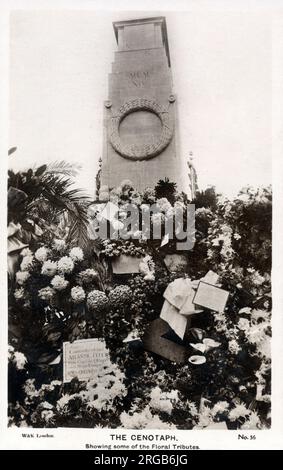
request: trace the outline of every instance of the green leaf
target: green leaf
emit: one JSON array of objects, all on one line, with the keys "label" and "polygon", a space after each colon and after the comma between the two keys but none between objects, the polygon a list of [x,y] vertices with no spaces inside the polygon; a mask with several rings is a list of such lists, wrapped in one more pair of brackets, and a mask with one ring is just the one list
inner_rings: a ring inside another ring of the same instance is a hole
[{"label": "green leaf", "polygon": [[40,177],[46,170],[47,169],[47,165],[43,165],[41,166],[35,171],[35,175],[36,177]]}]

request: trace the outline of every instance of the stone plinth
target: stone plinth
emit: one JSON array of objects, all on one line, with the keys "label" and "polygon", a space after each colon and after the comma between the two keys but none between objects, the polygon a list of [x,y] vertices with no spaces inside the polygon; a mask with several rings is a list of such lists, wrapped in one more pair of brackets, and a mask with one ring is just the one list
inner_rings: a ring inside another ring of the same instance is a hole
[{"label": "stone plinth", "polygon": [[119,22],[113,23],[118,47],[109,77],[109,92],[108,99],[104,104],[104,138],[101,179],[103,184],[111,188],[118,186],[122,180],[129,179],[133,182],[136,189],[141,190],[148,186],[154,187],[159,179],[168,178],[178,184],[178,189],[184,190],[183,173],[177,143],[178,138],[176,112],[176,98],[173,93],[168,42],[165,18],[161,17]]}]

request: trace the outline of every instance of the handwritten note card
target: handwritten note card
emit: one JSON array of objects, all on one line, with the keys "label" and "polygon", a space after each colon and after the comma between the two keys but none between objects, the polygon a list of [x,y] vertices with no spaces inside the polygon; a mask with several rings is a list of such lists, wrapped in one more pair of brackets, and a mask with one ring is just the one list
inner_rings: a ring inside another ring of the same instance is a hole
[{"label": "handwritten note card", "polygon": [[101,366],[107,365],[110,361],[109,354],[104,341],[96,338],[90,339],[78,340],[71,343],[67,342],[63,343],[63,381],[66,383],[70,382],[73,378],[77,377],[81,381],[86,381],[95,377]]}]

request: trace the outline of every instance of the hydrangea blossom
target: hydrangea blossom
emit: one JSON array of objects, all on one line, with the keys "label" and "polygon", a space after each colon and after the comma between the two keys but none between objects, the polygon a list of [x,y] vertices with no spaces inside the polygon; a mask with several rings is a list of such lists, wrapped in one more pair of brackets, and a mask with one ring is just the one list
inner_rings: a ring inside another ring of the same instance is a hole
[{"label": "hydrangea blossom", "polygon": [[42,262],[46,261],[48,257],[48,252],[47,248],[43,247],[38,248],[35,253],[35,259],[36,257],[37,261]]},{"label": "hydrangea blossom", "polygon": [[69,255],[74,262],[78,261],[82,261],[84,259],[84,255],[83,250],[79,247],[75,247],[70,250]]},{"label": "hydrangea blossom", "polygon": [[63,256],[58,262],[58,272],[62,274],[69,274],[73,271],[74,267],[74,264],[73,259],[67,256]]},{"label": "hydrangea blossom", "polygon": [[44,288],[43,288],[38,291],[38,295],[40,299],[47,301],[50,301],[53,297],[55,294],[55,290],[49,286],[48,286]]},{"label": "hydrangea blossom", "polygon": [[87,299],[87,304],[90,309],[100,311],[105,309],[108,305],[108,299],[104,292],[97,290],[93,290],[88,294]]},{"label": "hydrangea blossom", "polygon": [[68,285],[69,283],[63,276],[57,275],[51,280],[52,287],[53,286],[56,290],[60,291],[64,290]]},{"label": "hydrangea blossom", "polygon": [[23,285],[30,277],[30,273],[27,271],[18,271],[16,274],[16,281],[19,285]]},{"label": "hydrangea blossom", "polygon": [[41,271],[41,274],[51,277],[52,277],[56,274],[57,270],[57,262],[49,260],[48,260],[43,263]]},{"label": "hydrangea blossom", "polygon": [[86,295],[84,289],[80,286],[76,286],[71,289],[71,297],[74,302],[75,303],[79,303],[83,301],[84,301]]}]

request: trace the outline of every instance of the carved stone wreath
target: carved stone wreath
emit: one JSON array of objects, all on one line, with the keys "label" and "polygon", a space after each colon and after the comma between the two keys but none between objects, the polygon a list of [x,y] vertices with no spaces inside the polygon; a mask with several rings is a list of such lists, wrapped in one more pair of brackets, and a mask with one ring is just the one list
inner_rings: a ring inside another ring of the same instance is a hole
[{"label": "carved stone wreath", "polygon": [[[112,117],[110,123],[110,129],[109,138],[112,146],[119,154],[125,158],[133,160],[143,160],[153,158],[162,152],[168,145],[172,139],[174,128],[172,121],[167,110],[154,101],[147,99],[141,98],[126,102],[121,106],[116,116]],[[159,117],[162,125],[162,130],[160,135],[156,140],[156,141],[150,144],[126,144],[122,142],[119,133],[119,127],[123,119],[129,114],[140,110],[152,112]]]}]

